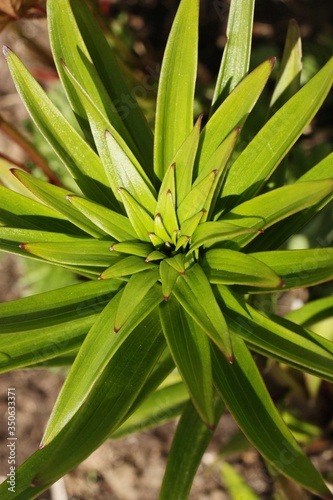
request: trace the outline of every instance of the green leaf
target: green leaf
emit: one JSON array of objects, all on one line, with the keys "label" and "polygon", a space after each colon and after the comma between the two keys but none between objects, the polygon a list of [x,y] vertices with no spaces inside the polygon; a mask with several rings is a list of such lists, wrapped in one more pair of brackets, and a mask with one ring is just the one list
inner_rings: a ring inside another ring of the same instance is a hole
[{"label": "green leaf", "polygon": [[179,272],[172,267],[172,266],[167,263],[169,259],[165,259],[160,263],[159,268],[160,276],[162,287],[162,292],[164,300],[168,301],[171,294],[176,281],[179,276]]},{"label": "green leaf", "polygon": [[302,66],[302,51],[301,40],[298,26],[296,21],[292,19],[289,23],[287,35],[282,60],[276,85],[271,99],[270,106],[273,113],[299,90]]},{"label": "green leaf", "polygon": [[213,348],[213,374],[218,391],[243,432],[263,456],[285,475],[293,479],[308,489],[320,495],[328,495],[328,490],[319,473],[294,439],[273,403],[254,361],[244,342],[238,336],[231,336],[232,344],[235,357],[234,362],[231,366],[217,348]]},{"label": "green leaf", "polygon": [[199,173],[222,142],[230,133],[243,123],[254,106],[262,91],[269,77],[274,65],[274,59],[270,59],[259,66],[241,81],[233,91],[218,108],[209,120],[207,124],[201,133],[197,157],[197,169]]},{"label": "green leaf", "polygon": [[227,222],[221,221],[209,221],[203,223],[199,225],[195,231],[191,240],[191,244],[190,251],[193,251],[201,246],[209,246],[221,241],[232,240],[236,237],[242,234],[253,233],[258,233],[259,231],[255,229],[250,229]]},{"label": "green leaf", "polygon": [[219,145],[206,164],[202,169],[194,182],[193,186],[195,186],[203,180],[206,175],[213,171],[217,171],[213,187],[211,191],[205,206],[207,211],[203,218],[203,221],[213,218],[213,214],[216,202],[218,200],[223,182],[226,174],[226,168],[227,162],[234,148],[240,129],[238,128],[229,134],[229,136]]},{"label": "green leaf", "polygon": [[98,278],[104,280],[104,279],[117,278],[132,275],[137,273],[143,271],[156,268],[156,265],[134,255],[128,257],[124,257],[120,260],[106,269]]},{"label": "green leaf", "polygon": [[[124,139],[127,144],[131,144],[132,148],[135,148],[135,144],[123,123],[103,84],[97,71],[77,25],[71,6],[72,0],[51,0],[47,5],[48,26],[53,56],[59,75],[69,100],[82,129],[87,137],[90,138],[90,133],[89,126],[87,122],[87,113],[84,104],[81,100],[82,96],[76,87],[63,66],[61,61],[64,61],[69,71],[83,87],[99,111],[106,116],[119,135]],[[78,11],[78,5],[75,10]]]},{"label": "green leaf", "polygon": [[[157,268],[140,273],[132,275],[125,287],[115,315],[114,324],[114,332],[117,333],[121,330],[131,317],[131,316],[136,314],[139,307],[144,300],[145,297],[157,281],[159,277],[159,273]],[[162,299],[162,293],[161,295],[161,301]]]},{"label": "green leaf", "polygon": [[270,319],[245,303],[241,297],[226,288],[219,285],[218,290],[225,305],[221,304],[230,332],[241,336],[253,350],[278,360],[295,368],[315,375],[326,380],[333,381],[332,363],[333,344],[320,336],[288,321],[280,319],[274,316]]},{"label": "green leaf", "polygon": [[204,256],[203,266],[210,283],[227,284],[248,284],[254,287],[267,287],[274,288],[284,286],[279,274],[269,264],[255,258],[256,255],[252,256],[231,250],[225,249],[214,249],[206,252]]},{"label": "green leaf", "polygon": [[85,3],[80,0],[71,1],[71,8],[81,35],[97,71],[104,86],[117,111],[141,154],[142,159],[145,161],[146,170],[151,180],[153,177],[153,167],[152,163],[153,153],[153,136],[150,128],[135,98],[134,89],[127,88],[126,83],[111,49],[106,39],[99,26],[87,8]]},{"label": "green leaf", "polygon": [[22,243],[20,247],[27,252],[49,261],[64,264],[69,264],[75,266],[86,266],[101,267],[110,266],[113,262],[119,258],[119,254],[115,252],[110,252],[110,246],[114,243],[110,241],[90,239],[78,239],[69,244],[66,242],[52,242]]},{"label": "green leaf", "polygon": [[13,52],[5,47],[4,52],[16,87],[32,118],[42,133],[69,171],[83,192],[92,199],[99,202],[102,200],[108,207],[110,204],[110,195],[112,195],[101,161],[96,154],[73,128],[69,124],[49,99],[41,87],[31,75]]},{"label": "green leaf", "polygon": [[124,188],[153,215],[155,210],[156,200],[153,194],[154,189],[149,180],[142,169],[138,170],[129,157],[128,157],[123,149],[117,142],[110,132],[106,131],[105,135],[110,157],[110,162],[105,166],[114,194],[119,198],[119,195],[117,196],[117,191],[120,187]]},{"label": "green leaf", "polygon": [[234,500],[241,500],[246,498],[248,500],[261,500],[250,487],[246,484],[243,476],[237,472],[233,466],[226,462],[221,464],[221,474],[224,485],[230,496]]},{"label": "green leaf", "polygon": [[129,417],[111,436],[112,439],[119,439],[131,434],[143,431],[163,424],[175,418],[183,411],[184,407],[188,401],[188,393],[183,383],[179,382],[167,386],[160,389],[151,394],[141,405],[136,412]]},{"label": "green leaf", "polygon": [[[85,412],[87,398],[91,393],[99,380],[104,379],[104,371],[115,355],[129,336],[133,335],[133,331],[142,321],[142,325],[139,329],[141,336],[145,323],[151,324],[152,318],[145,320],[162,299],[159,287],[153,287],[136,309],[135,314],[131,314],[128,320],[122,327],[122,331],[118,334],[114,334],[114,327],[116,315],[123,292],[121,291],[110,300],[90,330],[68,375],[50,417],[43,439],[43,445],[49,445],[52,441],[64,428],[80,408]],[[156,325],[157,316],[154,316],[154,329],[158,335],[159,329]],[[111,282],[109,279],[104,281],[98,281],[99,284]],[[110,385],[110,380],[105,382]]]},{"label": "green leaf", "polygon": [[232,355],[229,332],[225,321],[221,311],[217,303],[210,285],[207,278],[200,265],[194,264],[191,268],[187,269],[184,275],[180,275],[173,289],[174,295],[186,311],[218,346],[230,361],[232,360]]},{"label": "green leaf", "polygon": [[107,234],[104,231],[97,227],[90,220],[90,219],[80,213],[72,206],[67,202],[68,190],[58,187],[36,178],[31,175],[17,169],[12,172],[25,186],[43,202],[48,206],[61,214],[78,227],[90,235],[98,238]]},{"label": "green leaf", "polygon": [[20,194],[10,190],[0,185],[0,221],[1,225],[5,225],[14,228],[19,228],[33,230],[49,231],[51,226],[53,231],[64,233],[76,234],[83,235],[82,231],[71,224],[61,215],[45,205]]},{"label": "green leaf", "polygon": [[231,1],[226,34],[227,38],[227,42],[223,51],[223,55],[212,101],[212,111],[214,112],[221,103],[239,83],[248,72],[250,59],[254,8],[255,0]]},{"label": "green leaf", "polygon": [[[54,437],[46,443],[44,439],[40,449],[33,454],[24,464],[16,470],[16,497],[21,499],[36,497],[58,479],[81,462],[95,450],[120,424],[138,395],[144,388],[148,378],[166,347],[163,335],[158,326],[158,316],[152,313],[126,340],[108,363],[104,366],[96,380],[92,389],[86,396],[84,403],[58,432],[53,425]],[[2,499],[9,500],[13,493],[8,491],[8,484],[4,483],[0,487],[0,494]],[[142,326],[146,334],[142,336]],[[73,395],[76,392],[73,386]]]},{"label": "green leaf", "polygon": [[177,212],[178,218],[180,222],[181,226],[185,220],[190,218],[200,212],[204,209],[207,210],[210,199],[211,200],[213,192],[213,185],[218,174],[218,170],[213,170],[200,182],[194,186],[178,207]]},{"label": "green leaf", "polygon": [[198,0],[182,0],[171,29],[165,51],[161,71],[158,92],[155,125],[155,134],[154,153],[155,163],[154,168],[157,178],[162,179],[166,170],[173,160],[180,147],[192,130],[193,124],[193,104],[197,66],[198,24],[199,4]]},{"label": "green leaf", "polygon": [[40,242],[41,239],[44,242],[66,242],[69,244],[78,240],[77,236],[60,233],[35,230],[23,229],[19,228],[19,229],[9,227],[0,227],[0,249],[3,250],[21,255],[27,256],[25,251],[19,246],[23,242]]},{"label": "green leaf", "polygon": [[295,288],[301,288],[311,286],[328,281],[333,279],[333,248],[316,248],[318,249],[296,250],[287,250],[263,252],[250,254],[255,258],[271,268],[280,276],[284,284],[282,287],[283,290]]},{"label": "green leaf", "polygon": [[122,282],[114,282],[100,283],[96,281],[92,281],[0,304],[0,371],[5,372],[17,368],[28,367],[47,360],[56,359],[69,353],[80,346],[85,336],[97,319],[101,311],[120,288]]},{"label": "green leaf", "polygon": [[117,243],[113,245],[110,249],[116,251],[117,253],[121,253],[133,255],[146,258],[153,250],[152,244],[139,241],[124,241],[126,242]]},{"label": "green leaf", "polygon": [[[213,432],[203,423],[193,405],[190,401],[186,407],[180,419],[172,444],[169,454],[167,465],[159,497],[160,500],[180,499],[184,499],[188,498],[194,477],[199,466],[203,455],[209,443],[213,436]],[[215,424],[216,426],[224,409],[222,401],[218,399],[215,404]]]},{"label": "green leaf", "polygon": [[212,427],[214,423],[213,392],[213,383],[211,365],[210,347],[208,338],[201,328],[197,326],[190,316],[186,314],[182,307],[176,299],[172,299],[161,304],[159,309],[162,328],[175,363],[183,380],[189,391],[193,404],[201,417],[208,427]]},{"label": "green leaf", "polygon": [[[200,116],[190,133],[174,156],[172,163],[176,165],[176,199],[178,206],[191,189],[194,163],[199,142],[201,122],[202,120],[202,116]],[[215,165],[212,169],[217,167]]]},{"label": "green leaf", "polygon": [[[249,251],[256,251],[274,249],[279,247],[291,236],[297,232],[317,213],[333,199],[333,189],[331,192],[314,205],[288,217],[286,221],[283,221],[277,224],[272,228],[265,231],[261,238],[256,240],[250,244]],[[299,178],[296,183],[323,180],[332,177],[333,153],[332,153],[325,158]]]},{"label": "green leaf", "polygon": [[302,307],[298,309],[288,312],[284,317],[293,322],[303,326],[309,326],[333,316],[333,296],[315,300],[307,303]]},{"label": "green leaf", "polygon": [[150,215],[138,202],[122,187],[118,189],[121,199],[123,203],[128,217],[139,239],[143,241],[149,241],[150,243],[149,233],[154,233],[154,222]]},{"label": "green leaf", "polygon": [[[289,216],[315,204],[328,195],[332,190],[333,181],[330,179],[325,180],[308,182],[301,182],[279,188],[256,197],[239,205],[221,218],[223,222],[237,223],[243,226],[250,228],[265,229],[279,221]],[[237,245],[244,246],[256,236],[252,234],[246,234],[237,238]],[[280,201],[283,200],[283,205]]]},{"label": "green leaf", "polygon": [[66,198],[76,209],[93,222],[95,226],[99,227],[104,233],[109,235],[121,242],[123,241],[135,239],[137,236],[128,218],[94,202],[81,197],[73,195],[67,195]]},{"label": "green leaf", "polygon": [[327,64],[269,120],[232,165],[222,192],[222,197],[229,208],[245,200],[252,198],[262,186],[266,179],[271,175],[278,164],[296,141],[322,104],[332,85],[333,69],[333,57]]},{"label": "green leaf", "polygon": [[154,218],[155,233],[159,235],[164,241],[168,241],[171,237],[174,231],[178,231],[178,223],[176,215],[176,195],[175,172],[176,167],[173,162],[167,170],[163,179],[159,193],[155,211],[155,220]]}]

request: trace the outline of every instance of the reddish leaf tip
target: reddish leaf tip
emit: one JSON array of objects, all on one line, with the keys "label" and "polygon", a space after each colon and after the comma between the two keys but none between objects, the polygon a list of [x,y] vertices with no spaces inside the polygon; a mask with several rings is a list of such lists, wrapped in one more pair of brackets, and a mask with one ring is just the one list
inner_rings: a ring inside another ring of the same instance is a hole
[{"label": "reddish leaf tip", "polygon": [[234,359],[233,356],[227,356],[227,359],[231,365],[232,364],[234,363]]},{"label": "reddish leaf tip", "polygon": [[113,245],[109,247],[110,252],[111,251],[114,251],[115,250]]},{"label": "reddish leaf tip", "polygon": [[171,295],[166,296],[168,295],[163,295],[164,300],[167,301],[169,300],[170,296]]},{"label": "reddish leaf tip", "polygon": [[71,201],[72,195],[68,194],[67,196],[66,194],[66,200]]},{"label": "reddish leaf tip", "polygon": [[22,250],[26,250],[25,246],[26,248],[26,243],[21,243],[23,244],[19,244],[19,248],[24,249]]},{"label": "reddish leaf tip", "polygon": [[97,279],[99,280],[103,280],[102,274],[100,274]]},{"label": "reddish leaf tip", "polygon": [[115,325],[114,327],[114,333],[117,334],[119,332],[120,328],[121,327],[117,328]]},{"label": "reddish leaf tip", "polygon": [[145,260],[146,263],[149,263],[150,261],[151,260],[147,257]]},{"label": "reddish leaf tip", "polygon": [[272,67],[273,68],[276,62],[276,56],[273,56],[268,59],[269,60]]}]

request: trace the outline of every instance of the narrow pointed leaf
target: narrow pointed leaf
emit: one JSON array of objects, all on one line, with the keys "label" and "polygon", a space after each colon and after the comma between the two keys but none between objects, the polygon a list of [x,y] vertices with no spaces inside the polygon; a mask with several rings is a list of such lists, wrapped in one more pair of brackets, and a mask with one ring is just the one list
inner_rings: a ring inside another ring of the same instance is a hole
[{"label": "narrow pointed leaf", "polygon": [[[80,103],[84,108],[85,113],[87,114],[95,143],[105,171],[109,180],[112,190],[113,195],[118,199],[117,189],[117,185],[114,185],[114,176],[112,171],[109,167],[110,161],[110,150],[105,139],[105,131],[109,131],[113,137],[117,146],[121,149],[122,155],[126,157],[126,161],[131,163],[146,181],[153,193],[154,190],[147,176],[132,150],[133,144],[125,140],[109,119],[106,113],[98,107],[83,85],[82,86],[62,60],[62,65],[73,87],[80,98]],[[117,155],[115,158],[117,164]]]},{"label": "narrow pointed leaf", "polygon": [[182,0],[175,18],[168,40],[164,55],[161,71],[157,101],[155,128],[154,156],[155,160],[154,170],[157,177],[162,179],[166,170],[173,160],[180,147],[192,130],[193,124],[193,108],[194,92],[197,68],[198,20],[199,2],[195,0]]},{"label": "narrow pointed leaf", "polygon": [[217,109],[201,132],[196,164],[199,173],[205,166],[212,155],[224,139],[237,127],[244,123],[245,120],[257,101],[271,73],[275,59],[270,59],[259,66],[241,81],[233,91]]},{"label": "narrow pointed leaf", "polygon": [[12,172],[23,184],[43,202],[48,206],[61,214],[78,227],[92,236],[98,237],[105,236],[106,233],[95,225],[91,220],[79,212],[72,206],[67,201],[68,190],[58,187],[36,178],[31,175],[16,169]]},{"label": "narrow pointed leaf", "polygon": [[199,142],[200,132],[202,117],[199,117],[191,132],[180,147],[173,159],[173,162],[176,166],[176,197],[178,206],[191,189],[194,163]]},{"label": "narrow pointed leaf", "polygon": [[155,250],[148,254],[145,260],[146,262],[150,262],[162,260],[166,258],[166,254],[160,251],[156,250]]},{"label": "narrow pointed leaf", "polygon": [[221,241],[232,240],[239,235],[249,233],[258,232],[258,230],[253,229],[249,229],[232,223],[221,221],[210,221],[202,223],[198,226],[194,233],[192,237],[191,244],[191,252],[203,245],[208,246]]},{"label": "narrow pointed leaf", "polygon": [[[125,141],[134,147],[135,144],[127,130],[108,94],[92,61],[91,56],[84,42],[72,10],[70,0],[50,0],[47,5],[48,26],[50,34],[50,39],[54,60],[60,77],[72,107],[86,136],[89,137],[90,133],[87,117],[87,112],[76,87],[71,80],[62,64],[63,58],[69,70],[77,79],[84,88],[102,114],[106,115],[114,128]],[[61,32],[61,36],[56,35]],[[67,49],[72,46],[72,50]]]},{"label": "narrow pointed leaf", "polygon": [[[333,188],[333,182],[330,178],[326,180],[309,182],[301,182],[279,188],[272,191],[256,197],[239,205],[220,219],[225,222],[238,223],[249,228],[265,229],[285,218],[317,203],[331,193]],[[240,246],[244,246],[256,236],[255,233],[238,237],[237,242]],[[283,200],[283,205],[280,201]]]},{"label": "narrow pointed leaf", "polygon": [[99,158],[81,137],[69,124],[49,99],[43,90],[12,51],[6,48],[5,53],[8,64],[17,89],[31,116],[42,133],[74,178],[81,189],[87,196],[96,201],[103,201],[109,207],[112,195],[107,178]]},{"label": "narrow pointed leaf", "polygon": [[[190,401],[186,407],[180,419],[172,444],[160,493],[159,500],[182,499],[188,498],[192,484],[195,475],[208,445],[213,436],[213,432],[203,423],[193,405]],[[215,424],[216,426],[224,409],[222,401],[220,399],[215,402]]]},{"label": "narrow pointed leaf", "polygon": [[146,161],[147,170],[150,174],[150,178],[153,179],[152,155],[153,157],[153,136],[150,128],[131,90],[127,88],[126,83],[111,49],[98,25],[92,16],[84,3],[80,0],[71,1],[71,7],[80,32],[89,53],[95,65],[97,71],[114,105],[141,154],[142,158]]},{"label": "narrow pointed leaf", "polygon": [[120,260],[106,269],[99,277],[99,279],[106,280],[104,279],[117,278],[127,276],[143,271],[150,269],[154,269],[156,267],[155,264],[149,263],[144,259],[133,255],[128,257],[124,257]]},{"label": "narrow pointed leaf", "polygon": [[125,188],[129,193],[153,215],[157,201],[152,193],[154,189],[149,180],[142,170],[140,173],[122,148],[117,142],[110,132],[106,131],[105,135],[108,148],[110,161],[105,167],[114,193],[118,198],[117,191],[119,187]]},{"label": "narrow pointed leaf", "polygon": [[[59,432],[55,434],[54,438],[33,454],[21,467],[16,470],[17,487],[15,493],[18,498],[32,498],[37,496],[58,479],[81,462],[105,441],[108,436],[119,426],[132,403],[145,386],[147,379],[154,368],[165,348],[165,342],[159,328],[156,328],[157,315],[152,315],[143,322],[146,333],[143,339],[141,328],[136,329],[101,372],[84,404]],[[12,493],[8,491],[8,486],[5,482],[0,488],[1,499],[7,500],[11,498]],[[134,369],[124,378],[124,371],[129,365]],[[75,447],[76,454],[72,453]]]},{"label": "narrow pointed leaf", "polygon": [[248,305],[238,296],[226,288],[219,285],[218,289],[225,304],[221,306],[231,333],[241,336],[252,349],[265,355],[271,357],[291,366],[329,381],[333,381],[332,365],[333,343],[299,326],[285,320],[279,320],[275,317],[268,318]]},{"label": "narrow pointed leaf", "polygon": [[146,258],[150,254],[153,249],[152,244],[146,243],[139,241],[127,241],[125,242],[113,244],[110,248],[111,251],[116,251],[116,253],[123,253]]},{"label": "narrow pointed leaf", "polygon": [[183,200],[179,206],[177,210],[177,214],[181,225],[187,219],[191,217],[201,210],[206,209],[206,205],[211,193],[216,176],[218,172],[217,170],[213,170],[200,182],[193,187],[189,193]]},{"label": "narrow pointed leaf", "polygon": [[[248,73],[250,58],[253,23],[254,8],[255,0],[242,0],[239,2],[231,1],[226,34],[227,38],[227,42],[224,48],[222,59],[212,102],[212,111],[215,111],[217,106],[224,100],[243,78]],[[227,6],[221,5],[221,9]]]},{"label": "narrow pointed leaf", "polygon": [[319,249],[271,251],[250,254],[255,258],[271,268],[280,276],[284,284],[283,289],[301,288],[315,285],[329,281],[333,279],[333,248],[317,248]]},{"label": "narrow pointed leaf", "polygon": [[6,227],[0,227],[0,249],[26,256],[24,249],[19,247],[22,242],[28,242],[30,243],[43,241],[44,242],[66,242],[69,246],[72,242],[76,242],[78,238],[77,236],[60,233],[26,229]]},{"label": "narrow pointed leaf", "polygon": [[207,213],[206,210],[202,210],[188,219],[184,220],[184,221],[181,226],[181,229],[180,236],[184,235],[188,237],[191,237],[206,213]]},{"label": "narrow pointed leaf", "polygon": [[[51,414],[43,439],[43,445],[49,445],[81,407],[84,413],[86,399],[99,379],[104,376],[104,371],[115,354],[137,326],[142,322],[152,322],[147,317],[162,299],[159,287],[151,289],[142,301],[123,327],[121,333],[114,335],[114,323],[116,314],[123,292],[121,291],[110,300],[90,330],[68,375]],[[96,282],[102,285],[113,281],[110,280]],[[160,329],[154,324],[154,329],[157,333]],[[90,366],[87,372],[87,362]]]},{"label": "narrow pointed leaf", "polygon": [[179,416],[189,399],[188,392],[182,382],[179,382],[160,389],[151,394],[151,396],[144,401],[136,412],[125,421],[116,432],[111,435],[111,439],[117,439],[125,437],[131,434],[143,431],[163,424]]},{"label": "narrow pointed leaf", "polygon": [[310,326],[316,323],[324,320],[333,316],[333,296],[325,297],[326,298],[319,299],[306,303],[305,305],[298,309],[288,312],[284,317],[293,322],[300,325],[305,326]]},{"label": "narrow pointed leaf", "polygon": [[178,273],[183,274],[185,274],[185,262],[184,255],[180,253],[168,259],[167,258],[166,262],[168,265],[175,269]]},{"label": "narrow pointed leaf", "polygon": [[159,268],[160,276],[162,287],[162,291],[163,297],[165,301],[169,300],[171,294],[176,281],[179,276],[179,272],[167,263],[169,259],[166,259],[160,263]]},{"label": "narrow pointed leaf", "polygon": [[[281,472],[310,490],[324,496],[328,494],[328,490],[322,478],[293,437],[273,403],[254,361],[244,342],[236,336],[232,336],[232,342],[235,360],[231,366],[216,348],[213,349],[213,372],[216,386],[226,404],[244,433],[261,454]],[[238,405],[241,399],[243,405]],[[247,408],[244,413],[244,404]]]},{"label": "narrow pointed leaf", "polygon": [[229,199],[229,206],[234,205],[234,199],[239,203],[253,197],[296,141],[322,104],[332,85],[333,71],[333,57],[315,76],[280,109],[273,116],[265,125],[237,159],[230,170],[222,192],[224,199]]},{"label": "narrow pointed leaf", "polygon": [[[259,240],[252,241],[249,247],[250,251],[257,251],[275,249],[279,247],[291,236],[296,233],[314,216],[333,199],[333,188],[330,193],[319,201],[310,207],[304,209],[299,212],[288,217],[285,221],[281,221],[272,228],[269,228]],[[296,181],[296,183],[322,180],[327,179],[332,177],[333,152],[309,170]]]},{"label": "narrow pointed leaf", "polygon": [[68,264],[76,266],[86,266],[101,267],[110,266],[120,255],[116,252],[110,252],[109,249],[113,242],[109,241],[89,239],[83,239],[81,240],[73,241],[69,244],[68,242],[48,242],[24,243],[20,246],[27,252],[39,256],[46,260],[63,264]]},{"label": "narrow pointed leaf", "polygon": [[239,252],[227,249],[214,249],[206,252],[204,257],[203,266],[210,283],[227,284],[248,284],[254,287],[282,287],[283,283],[280,276],[266,263],[249,255]]},{"label": "narrow pointed leaf", "polygon": [[121,282],[109,282],[101,284],[96,281],[91,281],[60,289],[0,304],[0,315],[1,319],[0,330],[0,371],[5,372],[16,368],[27,367],[36,363],[57,357],[80,346],[86,334],[97,319],[100,312],[120,288]]},{"label": "narrow pointed leaf", "polygon": [[179,277],[173,289],[174,295],[186,311],[218,346],[230,361],[232,359],[232,355],[229,332],[225,321],[221,311],[217,303],[210,285],[206,276],[199,265],[197,264],[187,270],[185,274]]},{"label": "narrow pointed leaf", "polygon": [[154,232],[159,238],[162,242],[163,245],[163,243],[171,240],[171,236],[167,231],[162,219],[161,213],[157,213],[154,219]]},{"label": "narrow pointed leaf", "polygon": [[139,306],[143,301],[146,295],[155,284],[159,277],[158,268],[132,275],[125,287],[115,315],[114,324],[114,332],[117,333],[126,323],[132,315],[135,315]]},{"label": "narrow pointed leaf", "polygon": [[214,425],[213,391],[213,383],[211,367],[210,347],[208,337],[203,331],[185,312],[182,307],[176,299],[172,298],[167,302],[162,303],[159,309],[162,328],[175,363],[183,380],[189,391],[193,404],[204,422],[210,427]]},{"label": "narrow pointed leaf", "polygon": [[17,228],[46,231],[50,232],[50,226],[53,231],[62,233],[77,234],[83,236],[83,232],[65,219],[62,215],[41,203],[14,192],[0,185],[0,221],[1,225]]},{"label": "narrow pointed leaf", "polygon": [[149,234],[154,232],[154,222],[149,213],[123,188],[119,188],[118,190],[122,201],[124,205],[127,215],[139,239],[145,241],[150,241]]},{"label": "narrow pointed leaf", "polygon": [[94,202],[78,196],[72,195],[67,195],[66,198],[74,207],[86,217],[87,217],[106,234],[111,236],[120,242],[135,239],[137,236],[128,218],[122,215]]},{"label": "narrow pointed leaf", "polygon": [[302,66],[302,49],[299,29],[296,21],[292,19],[289,23],[287,35],[280,69],[275,88],[271,99],[270,106],[273,112],[283,104],[299,90]]}]

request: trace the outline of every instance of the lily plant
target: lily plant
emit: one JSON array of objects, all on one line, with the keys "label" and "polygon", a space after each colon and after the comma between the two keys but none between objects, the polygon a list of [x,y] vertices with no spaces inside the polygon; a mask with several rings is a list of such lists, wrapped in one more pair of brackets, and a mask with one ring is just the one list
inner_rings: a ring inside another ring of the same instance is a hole
[{"label": "lily plant", "polygon": [[[39,449],[16,470],[16,498],[34,498],[82,461],[107,439],[115,439],[181,416],[173,440],[159,498],[187,498],[200,460],[224,411],[228,409],[247,438],[274,469],[318,495],[330,497],[329,489],[286,425],[274,403],[256,363],[257,354],[328,381],[333,381],[333,343],[309,329],[316,318],[329,316],[333,297],[311,303],[283,318],[259,309],[258,293],[270,300],[272,294],[326,282],[333,277],[333,249],[281,250],[285,241],[333,198],[332,153],[292,184],[271,186],[268,181],[276,169],[320,108],[333,83],[333,58],[306,85],[300,87],[301,51],[297,25],[291,24],[275,90],[267,113],[268,119],[249,142],[242,135],[242,127],[257,102],[271,74],[276,59],[268,59],[249,73],[254,0],[231,1],[226,44],[208,118],[194,117],[194,100],[198,54],[199,0],[181,0],[166,47],[159,81],[154,132],[150,129],[133,91],[125,82],[112,50],[83,0],[47,0],[47,16],[52,50],[59,77],[83,133],[75,131],[15,54],[7,46],[3,50],[18,92],[34,121],[65,166],[78,187],[72,190],[53,185],[16,167],[4,176],[0,192],[0,249],[64,267],[83,277],[78,284],[0,304],[0,371],[51,366],[71,366],[50,417]],[[1,499],[13,498],[5,481],[0,487]]]}]

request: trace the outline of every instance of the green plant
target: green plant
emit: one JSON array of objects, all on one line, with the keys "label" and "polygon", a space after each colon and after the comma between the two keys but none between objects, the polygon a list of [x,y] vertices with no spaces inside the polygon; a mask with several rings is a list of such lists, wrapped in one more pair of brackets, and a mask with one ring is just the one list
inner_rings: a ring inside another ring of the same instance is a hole
[{"label": "green plant", "polygon": [[[33,498],[86,457],[107,438],[116,438],[182,414],[175,434],[160,495],[161,499],[186,498],[202,455],[226,404],[246,436],[272,466],[304,487],[323,496],[331,495],[322,478],[295,440],[272,401],[252,355],[251,350],[331,382],[333,343],[300,325],[303,313],[293,315],[293,321],[261,312],[262,301],[252,299],[262,293],[269,304],[272,293],[297,287],[311,286],[333,278],[332,248],[288,251],[278,250],[280,244],[332,199],[332,153],[293,184],[268,191],[265,183],[311,120],[332,86],[333,60],[329,61],[302,89],[294,85],[300,70],[300,44],[288,43],[273,103],[275,113],[249,144],[237,140],[240,128],[253,108],[271,72],[274,61],[270,59],[248,74],[254,0],[232,1],[228,26],[228,43],[223,56],[209,120],[201,130],[201,116],[193,127],[193,103],[196,75],[199,1],[181,1],[165,52],[159,85],[154,139],[131,91],[127,89],[106,41],[81,0],[48,0],[48,21],[54,59],[64,88],[86,138],[81,137],[66,121],[12,51],[4,50],[15,84],[32,117],[72,175],[80,190],[76,194],[38,179],[18,169],[11,170],[20,184],[20,194],[0,185],[1,249],[65,267],[89,279],[82,283],[1,305],[0,369],[4,371],[24,367],[72,365],[53,411],[39,449],[16,472],[16,498]],[[307,310],[307,325],[330,315],[332,297]],[[176,366],[182,379],[175,382],[167,378]],[[6,481],[0,488],[2,499],[11,497]]]}]

